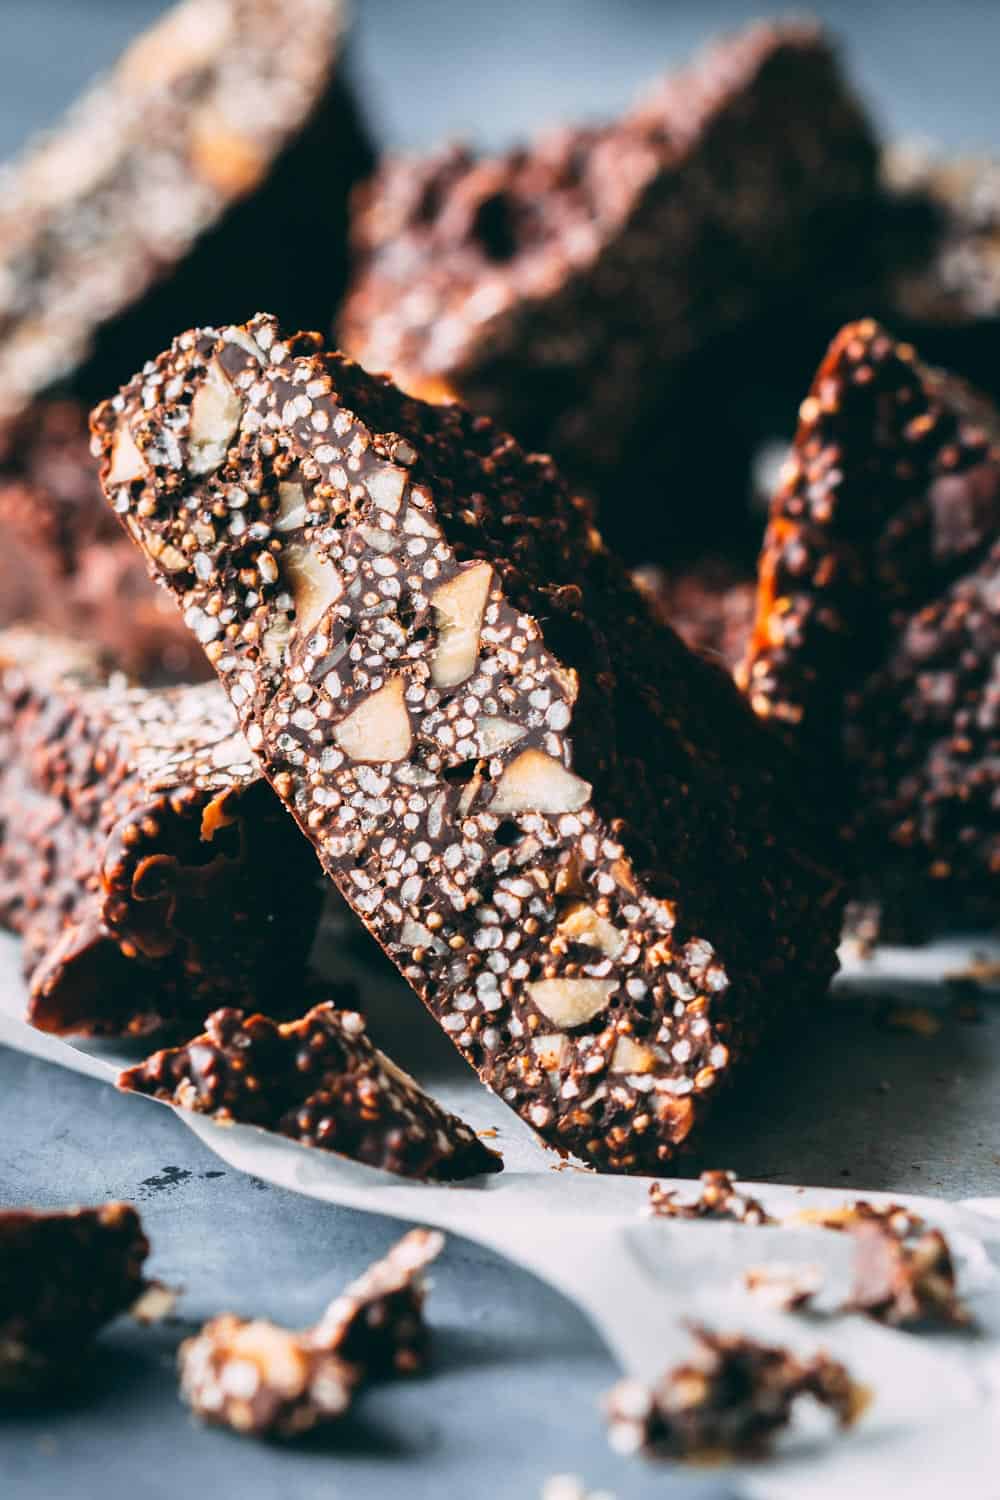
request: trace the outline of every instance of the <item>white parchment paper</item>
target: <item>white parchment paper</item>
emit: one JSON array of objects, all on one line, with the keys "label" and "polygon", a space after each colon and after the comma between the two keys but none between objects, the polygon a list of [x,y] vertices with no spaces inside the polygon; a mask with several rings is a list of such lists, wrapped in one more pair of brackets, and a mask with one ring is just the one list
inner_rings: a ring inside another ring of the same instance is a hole
[{"label": "white parchment paper", "polygon": [[[943,1485],[965,1500],[999,1500],[1000,1487],[1000,1199],[985,1191],[966,1203],[909,1193],[871,1194],[853,1177],[849,1189],[761,1183],[751,1188],[775,1217],[860,1195],[904,1201],[946,1232],[958,1261],[960,1283],[977,1331],[915,1334],[889,1330],[865,1318],[835,1313],[850,1280],[850,1238],[818,1229],[649,1220],[644,1214],[649,1180],[600,1176],[559,1162],[466,1070],[394,975],[365,950],[352,957],[353,937],[333,919],[320,946],[320,963],[357,976],[376,1040],[476,1128],[494,1130],[507,1170],[487,1180],[447,1187],[410,1183],[246,1126],[226,1127],[180,1111],[177,1115],[229,1166],[312,1198],[440,1227],[480,1241],[532,1270],[577,1302],[592,1319],[627,1372],[650,1379],[688,1350],[688,1320],[784,1343],[805,1354],[824,1347],[875,1393],[872,1407],[853,1432],[833,1435],[824,1412],[804,1410],[771,1461],[735,1469],[732,1478],[741,1493],[778,1500],[843,1500],[847,1494],[889,1496],[905,1484],[908,1500],[940,1500]],[[110,1044],[75,1045],[34,1032],[21,1019],[24,999],[17,942],[0,938],[0,1042],[76,1069],[113,1085],[116,1070],[138,1054]],[[947,1003],[940,977],[968,957],[969,943],[883,956],[873,968],[849,970],[846,984],[883,986]],[[769,1262],[817,1266],[824,1272],[824,1290],[810,1315],[772,1312],[743,1288],[744,1269]],[[137,1129],[143,1110],[164,1106],[136,1098]],[[831,1161],[843,1142],[830,1139]]]}]

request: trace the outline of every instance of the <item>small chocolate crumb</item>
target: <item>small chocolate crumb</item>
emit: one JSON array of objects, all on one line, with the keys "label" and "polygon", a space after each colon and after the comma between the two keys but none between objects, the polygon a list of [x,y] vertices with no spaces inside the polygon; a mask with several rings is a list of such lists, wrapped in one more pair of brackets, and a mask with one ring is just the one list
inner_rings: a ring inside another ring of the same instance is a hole
[{"label": "small chocolate crumb", "polygon": [[759,1201],[737,1190],[734,1174],[724,1170],[707,1170],[700,1175],[701,1193],[696,1199],[682,1199],[675,1189],[668,1189],[655,1181],[649,1189],[649,1211],[653,1217],[689,1219],[727,1219],[753,1226],[775,1223]]}]

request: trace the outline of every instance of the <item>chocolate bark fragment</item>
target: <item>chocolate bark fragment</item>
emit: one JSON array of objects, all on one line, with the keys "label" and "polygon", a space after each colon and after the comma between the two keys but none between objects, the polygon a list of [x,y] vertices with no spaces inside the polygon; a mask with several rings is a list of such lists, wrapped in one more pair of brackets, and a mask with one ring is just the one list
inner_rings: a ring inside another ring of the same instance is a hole
[{"label": "chocolate bark fragment", "polygon": [[214,1319],[180,1347],[181,1395],[201,1419],[251,1435],[293,1437],[344,1415],[361,1385],[394,1373],[407,1374],[423,1367],[429,1336],[423,1316],[423,1269],[441,1252],[443,1236],[424,1230],[414,1230],[334,1301],[316,1326],[296,1333],[264,1320],[245,1321],[228,1313]]},{"label": "chocolate bark fragment", "polygon": [[551,466],[459,406],[427,406],[323,347],[317,335],[286,337],[264,316],[243,327],[188,333],[93,418],[107,499],[173,591],[229,691],[252,748],[341,891],[483,1079],[551,1143],[610,1170],[659,1170],[691,1132],[715,1087],[783,1012],[822,992],[834,967],[840,881],[823,865],[823,831],[795,801],[792,765],[720,669],[693,654],[653,616]]},{"label": "chocolate bark fragment", "polygon": [[618,1382],[605,1399],[610,1441],[619,1452],[669,1460],[715,1457],[761,1457],[769,1451],[778,1432],[790,1423],[795,1402],[805,1394],[831,1409],[841,1427],[853,1425],[870,1401],[868,1391],[854,1383],[844,1365],[822,1353],[805,1362],[786,1349],[764,1345],[738,1335],[718,1334],[698,1325],[691,1329],[696,1348],[690,1361],[671,1368],[653,1388],[631,1379]]},{"label": "chocolate bark fragment", "polygon": [[728,1219],[749,1225],[763,1225],[775,1222],[758,1200],[739,1191],[732,1173],[722,1170],[707,1170],[700,1175],[701,1192],[697,1198],[687,1199],[658,1183],[651,1184],[649,1195],[649,1210],[653,1217],[689,1219]]},{"label": "chocolate bark fragment", "polygon": [[634,581],[659,619],[674,629],[691,649],[710,655],[733,671],[743,658],[754,618],[756,595],[755,583],[737,564],[713,558],[673,573],[649,564],[633,571]]},{"label": "chocolate bark fragment", "polygon": [[[602,488],[625,469],[655,471],[666,449],[691,442],[689,426],[674,423],[684,442],[664,444],[664,407],[696,420],[697,407],[685,405],[683,387],[693,377],[711,409],[720,458],[728,447],[718,439],[720,381],[731,389],[734,338],[798,295],[812,308],[827,282],[845,278],[833,251],[867,221],[875,198],[877,159],[869,124],[839,75],[834,55],[815,27],[792,24],[756,26],[716,44],[686,70],[667,76],[634,108],[610,125],[560,130],[492,159],[453,146],[421,160],[393,160],[357,195],[353,231],[357,271],[338,328],[343,347],[369,369],[386,371],[415,396],[461,399],[512,431],[526,447],[553,453],[577,482]],[[637,515],[633,498],[626,522],[639,542],[664,519],[650,503]]]},{"label": "chocolate bark fragment", "polygon": [[0,559],[0,626],[23,621],[40,628],[94,641],[130,676],[142,682],[191,681],[207,676],[205,659],[187,630],[172,599],[152,584],[141,559],[128,544],[103,503],[95,462],[90,453],[86,408],[70,400],[37,401],[21,417],[0,429],[0,521],[5,543]]},{"label": "chocolate bark fragment", "polygon": [[743,1279],[746,1289],[767,1305],[779,1311],[801,1311],[809,1306],[813,1299],[822,1288],[823,1278],[820,1268],[806,1265],[787,1265],[771,1263],[761,1266],[747,1268]]},{"label": "chocolate bark fragment", "polygon": [[469,1126],[440,1106],[369,1041],[362,1015],[325,1003],[313,1007],[299,1020],[279,1025],[266,1016],[233,1009],[220,1009],[207,1018],[205,1033],[183,1046],[159,1051],[144,1062],[121,1073],[118,1086],[226,1121],[259,1125],[300,1141],[400,1175],[445,1182],[502,1169],[501,1157],[484,1146]]},{"label": "chocolate bark fragment", "polygon": [[144,1033],[169,1022],[202,1014],[213,1001],[264,993],[301,972],[320,905],[314,861],[262,778],[225,698],[215,684],[153,692],[104,677],[90,648],[14,629],[0,635],[0,922],[24,936],[23,963],[29,989],[27,1018],[44,1031],[100,1034]]},{"label": "chocolate bark fragment", "polygon": [[346,19],[340,0],[182,0],[128,49],[111,72],[79,100],[63,121],[0,175],[0,422],[17,414],[37,396],[61,384],[90,401],[121,380],[186,318],[203,316],[223,298],[232,317],[249,316],[263,298],[289,318],[314,325],[330,318],[345,270],[347,194],[353,181],[371,162],[340,72]]},{"label": "chocolate bark fragment", "polygon": [[146,1289],[142,1268],[149,1249],[137,1212],[127,1203],[110,1203],[102,1206],[49,1213],[26,1209],[0,1211],[0,1392],[7,1394],[30,1392],[70,1383],[80,1374],[93,1338],[105,1324],[138,1301]]},{"label": "chocolate bark fragment", "polygon": [[833,342],[804,404],[792,459],[773,502],[760,564],[756,623],[740,675],[756,712],[783,725],[810,758],[826,798],[838,801],[846,845],[854,851],[858,895],[870,893],[995,920],[998,911],[1000,751],[1000,613],[996,604],[1000,564],[1000,416],[956,379],[922,365],[911,347],[896,342],[873,321],[846,326]]},{"label": "chocolate bark fragment", "polygon": [[941,1231],[925,1229],[917,1223],[903,1231],[888,1218],[867,1214],[848,1226],[856,1245],[854,1282],[848,1308],[864,1312],[893,1326],[910,1327],[933,1324],[962,1325],[969,1323],[969,1313],[958,1297],[956,1272],[948,1243]]}]

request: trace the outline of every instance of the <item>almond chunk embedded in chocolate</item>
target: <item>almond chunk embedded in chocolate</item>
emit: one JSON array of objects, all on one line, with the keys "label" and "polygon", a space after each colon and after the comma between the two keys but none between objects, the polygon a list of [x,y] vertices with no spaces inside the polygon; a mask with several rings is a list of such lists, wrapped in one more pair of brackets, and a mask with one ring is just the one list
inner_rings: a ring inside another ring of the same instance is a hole
[{"label": "almond chunk embedded in chocolate", "polygon": [[[239,329],[188,332],[93,417],[107,497],[195,627],[222,621],[225,634],[205,644],[262,767],[341,891],[485,1082],[555,1146],[611,1170],[660,1171],[703,1116],[709,1097],[772,1025],[776,1033],[824,988],[833,969],[840,912],[839,875],[825,864],[823,808],[798,799],[795,764],[721,670],[691,653],[650,611],[548,459],[527,455],[481,416],[415,401],[306,334],[290,336],[263,315]],[[213,474],[178,473],[166,460],[164,437],[204,384],[215,360],[247,399],[239,429]],[[279,557],[292,546],[339,573],[345,588],[305,625],[291,609]],[[144,454],[160,455],[143,484],[117,486],[110,478],[110,443],[124,419]],[[212,576],[170,573],[160,558],[197,526],[211,536]],[[246,501],[235,529],[224,498],[236,490]],[[273,582],[259,566],[264,552],[279,558]],[[283,631],[280,654],[267,648],[274,629]]]}]

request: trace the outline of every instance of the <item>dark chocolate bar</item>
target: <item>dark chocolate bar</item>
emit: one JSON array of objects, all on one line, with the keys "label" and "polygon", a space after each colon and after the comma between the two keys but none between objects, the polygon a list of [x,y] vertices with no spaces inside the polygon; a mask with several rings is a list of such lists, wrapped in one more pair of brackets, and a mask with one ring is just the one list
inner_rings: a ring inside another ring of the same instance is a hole
[{"label": "dark chocolate bar", "polygon": [[201,1017],[213,1002],[248,999],[298,982],[320,906],[315,862],[261,777],[224,696],[214,684],[152,692],[102,677],[92,651],[25,631],[0,634],[0,922],[24,935],[23,963],[29,987],[28,1018],[42,1030],[104,1034],[145,1032],[175,1019]]},{"label": "dark chocolate bar", "polygon": [[441,1252],[442,1235],[415,1229],[337,1298],[316,1326],[296,1333],[264,1320],[245,1321],[228,1313],[212,1320],[180,1347],[181,1395],[201,1419],[253,1436],[293,1437],[344,1416],[360,1386],[393,1373],[409,1373],[423,1365],[429,1336],[423,1317],[424,1289],[422,1271]]},{"label": "dark chocolate bar", "polygon": [[248,317],[262,302],[307,325],[321,326],[332,314],[345,272],[347,194],[371,160],[341,74],[346,22],[342,0],[182,0],[129,48],[109,75],[89,89],[55,130],[34,144],[0,178],[0,422],[12,417],[53,387],[65,387],[90,400],[120,381],[183,321],[205,315],[222,300],[232,317]]},{"label": "dark chocolate bar", "polygon": [[0,431],[0,525],[6,542],[0,560],[0,626],[22,621],[43,629],[93,641],[130,676],[141,682],[193,681],[206,675],[204,656],[190,636],[172,599],[151,583],[142,560],[125,541],[103,503],[94,459],[90,453],[86,409],[76,402],[39,401]]},{"label": "dark chocolate bar", "polygon": [[55,1212],[0,1210],[0,1394],[24,1393],[72,1383],[78,1377],[93,1338],[106,1323],[135,1304],[147,1288],[142,1269],[149,1249],[137,1212],[127,1203],[111,1203],[98,1207]]},{"label": "dark chocolate bar", "polygon": [[400,1175],[424,1179],[451,1180],[500,1170],[503,1162],[460,1119],[446,1111],[370,1042],[362,1016],[326,1003],[315,1006],[302,1019],[279,1025],[267,1017],[225,1008],[208,1017],[205,1034],[180,1047],[163,1050],[119,1075],[119,1086],[224,1120],[260,1125],[300,1141]]},{"label": "dark chocolate bar", "polygon": [[[797,320],[770,316],[797,299],[812,313],[827,287],[847,277],[841,249],[868,222],[875,199],[877,159],[872,133],[825,40],[813,26],[758,25],[713,46],[687,70],[668,76],[641,103],[613,124],[560,130],[492,159],[453,146],[423,160],[393,160],[356,196],[353,232],[357,269],[339,324],[339,340],[371,371],[385,371],[411,393],[432,400],[454,397],[495,418],[527,447],[553,453],[576,484],[621,495],[624,509],[608,503],[600,517],[624,551],[652,559],[675,505],[685,528],[722,530],[719,508],[703,496],[733,444],[725,438],[739,370],[758,381],[760,357]],[[675,457],[694,449],[685,482],[666,492],[654,477],[663,466],[677,479]],[[768,335],[754,340],[755,367],[751,369],[739,340],[764,322]],[[744,500],[736,483],[727,507],[734,516]]]},{"label": "dark chocolate bar", "polygon": [[871,1400],[868,1392],[853,1381],[843,1364],[822,1353],[805,1362],[786,1349],[764,1345],[739,1335],[724,1335],[696,1326],[691,1329],[695,1347],[691,1360],[668,1370],[653,1388],[633,1379],[623,1380],[608,1393],[604,1403],[611,1443],[619,1452],[663,1460],[762,1457],[769,1452],[778,1433],[790,1423],[794,1406],[801,1396],[809,1396],[832,1411],[841,1427],[853,1425]]},{"label": "dark chocolate bar", "polygon": [[840,880],[823,863],[824,830],[794,797],[794,766],[721,669],[690,652],[650,611],[545,458],[527,456],[485,418],[412,400],[307,334],[287,338],[264,316],[243,327],[187,333],[93,419],[108,501],[177,597],[228,690],[255,753],[342,892],[483,1079],[550,1142],[611,1170],[660,1169],[687,1136],[716,1088],[789,1004],[797,1009],[822,992],[834,967]]},{"label": "dark chocolate bar", "polygon": [[909,345],[897,343],[873,321],[846,326],[833,343],[802,409],[792,460],[773,502],[759,570],[757,617],[741,676],[756,712],[784,726],[811,760],[826,799],[839,802],[846,847],[852,851],[859,893],[995,921],[998,912],[1000,748],[1000,625],[995,602],[1000,564],[1000,415],[955,378],[923,366]]}]

